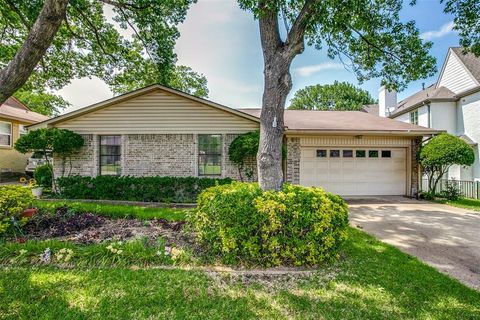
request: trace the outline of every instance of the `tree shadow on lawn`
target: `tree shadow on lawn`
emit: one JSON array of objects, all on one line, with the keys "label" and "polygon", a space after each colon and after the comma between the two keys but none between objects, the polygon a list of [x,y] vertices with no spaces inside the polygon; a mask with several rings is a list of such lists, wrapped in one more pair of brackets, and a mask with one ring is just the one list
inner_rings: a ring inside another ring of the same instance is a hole
[{"label": "tree shadow on lawn", "polygon": [[226,293],[212,286],[211,281],[202,273],[193,271],[149,269],[145,270],[117,269],[97,269],[78,271],[47,268],[29,269],[7,269],[0,273],[0,319],[147,319],[257,319],[259,314],[265,312],[276,318],[280,316],[278,312],[270,307],[266,300]]},{"label": "tree shadow on lawn", "polygon": [[326,282],[320,277],[315,278],[301,286],[301,289],[294,292],[284,291],[279,294],[279,299],[293,307],[292,311],[297,312],[301,311],[315,318],[338,319],[382,319],[411,318],[420,319],[424,318],[433,319],[480,319],[480,293],[463,285],[456,280],[442,274],[433,268],[391,246],[381,242],[355,229],[350,229],[350,237],[345,247],[344,252],[345,257],[330,268],[337,270],[337,275],[332,281]]}]

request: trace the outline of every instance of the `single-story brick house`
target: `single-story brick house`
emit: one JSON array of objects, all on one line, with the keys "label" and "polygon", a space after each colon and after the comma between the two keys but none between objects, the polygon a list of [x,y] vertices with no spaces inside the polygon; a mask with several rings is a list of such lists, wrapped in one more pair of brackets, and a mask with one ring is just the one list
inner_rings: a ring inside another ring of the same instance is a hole
[{"label": "single-story brick house", "polygon": [[[60,116],[32,126],[29,128],[53,127],[69,129],[83,135],[86,144],[73,160],[72,174],[91,176],[107,174],[142,176],[207,176],[239,178],[237,167],[228,159],[228,146],[238,135],[259,129],[259,109],[234,109],[158,85],[152,85]],[[284,175],[287,182],[309,186],[320,186],[329,191],[344,195],[415,195],[418,189],[419,171],[416,155],[421,139],[438,131],[362,112],[308,111],[285,110],[285,140],[287,155],[284,164]]]}]

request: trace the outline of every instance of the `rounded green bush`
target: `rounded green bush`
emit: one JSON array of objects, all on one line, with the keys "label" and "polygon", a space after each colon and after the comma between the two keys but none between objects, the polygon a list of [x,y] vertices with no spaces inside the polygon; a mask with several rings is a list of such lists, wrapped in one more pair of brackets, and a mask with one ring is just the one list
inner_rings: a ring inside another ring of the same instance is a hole
[{"label": "rounded green bush", "polygon": [[51,188],[52,186],[52,168],[50,165],[46,164],[37,167],[34,172],[34,178],[37,182],[40,185],[44,187]]},{"label": "rounded green bush", "polygon": [[21,186],[11,185],[5,186],[0,186],[0,235],[6,232],[11,228],[14,221],[18,221],[23,211],[31,205],[34,199],[30,188]]},{"label": "rounded green bush", "polygon": [[192,212],[189,217],[193,230],[201,244],[214,256],[219,257],[225,264],[259,265],[268,267],[281,265],[310,266],[337,258],[340,246],[347,239],[348,207],[340,197],[326,192],[319,188],[310,188],[285,184],[280,192],[263,192],[256,183],[236,183],[212,187],[205,190],[198,196],[197,209]]}]

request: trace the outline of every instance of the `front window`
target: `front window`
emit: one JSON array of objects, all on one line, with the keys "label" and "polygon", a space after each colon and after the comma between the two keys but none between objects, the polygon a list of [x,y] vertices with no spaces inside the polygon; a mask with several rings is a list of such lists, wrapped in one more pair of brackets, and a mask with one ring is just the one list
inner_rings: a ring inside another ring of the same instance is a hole
[{"label": "front window", "polygon": [[12,124],[8,122],[0,122],[0,146],[6,146],[10,147],[12,142]]},{"label": "front window", "polygon": [[121,175],[121,136],[117,135],[111,135],[107,136],[100,136],[100,175]]},{"label": "front window", "polygon": [[417,110],[410,112],[410,122],[413,124],[418,125],[418,110]]},{"label": "front window", "polygon": [[222,149],[222,135],[210,135],[202,134],[198,136],[198,175],[221,175]]}]

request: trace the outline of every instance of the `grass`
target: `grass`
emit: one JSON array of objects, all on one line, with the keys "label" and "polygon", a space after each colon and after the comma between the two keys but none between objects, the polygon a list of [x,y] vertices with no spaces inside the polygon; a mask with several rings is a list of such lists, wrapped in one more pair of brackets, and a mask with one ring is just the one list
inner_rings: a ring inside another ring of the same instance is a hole
[{"label": "grass", "polygon": [[160,207],[147,207],[128,205],[117,205],[96,203],[68,200],[47,201],[37,200],[34,205],[41,210],[53,211],[57,208],[66,206],[71,210],[78,212],[88,212],[112,218],[134,218],[144,220],[159,219],[163,218],[172,221],[182,221],[186,219],[187,209],[180,209]]},{"label": "grass", "polygon": [[434,201],[436,202],[453,206],[479,212],[480,210],[480,200],[476,199],[475,199],[462,198],[454,201],[448,200],[438,200]]},{"label": "grass", "polygon": [[213,279],[200,271],[186,270],[137,269],[125,268],[61,269],[48,267],[26,268],[0,268],[0,318],[7,319],[237,319],[480,319],[480,293],[470,289],[410,256],[389,245],[385,244],[352,227],[341,258],[337,263],[323,267],[317,274],[305,279],[269,281],[269,285],[262,283],[247,283],[220,278]]},{"label": "grass", "polygon": [[[48,247],[51,253],[49,264],[64,267],[88,268],[95,267],[128,267],[135,266],[168,265],[190,256],[188,252],[177,250],[179,253],[175,261],[172,259],[171,255],[166,255],[164,242],[161,239],[155,243],[152,243],[146,239],[138,239],[124,242],[106,242],[98,244],[90,244],[86,245],[69,242],[55,240],[41,241],[28,241],[24,243],[16,243],[10,242],[0,243],[0,266],[24,266],[35,265],[33,266],[46,265],[39,259]],[[62,250],[68,249],[71,253],[68,258],[64,251],[62,255]]]}]

